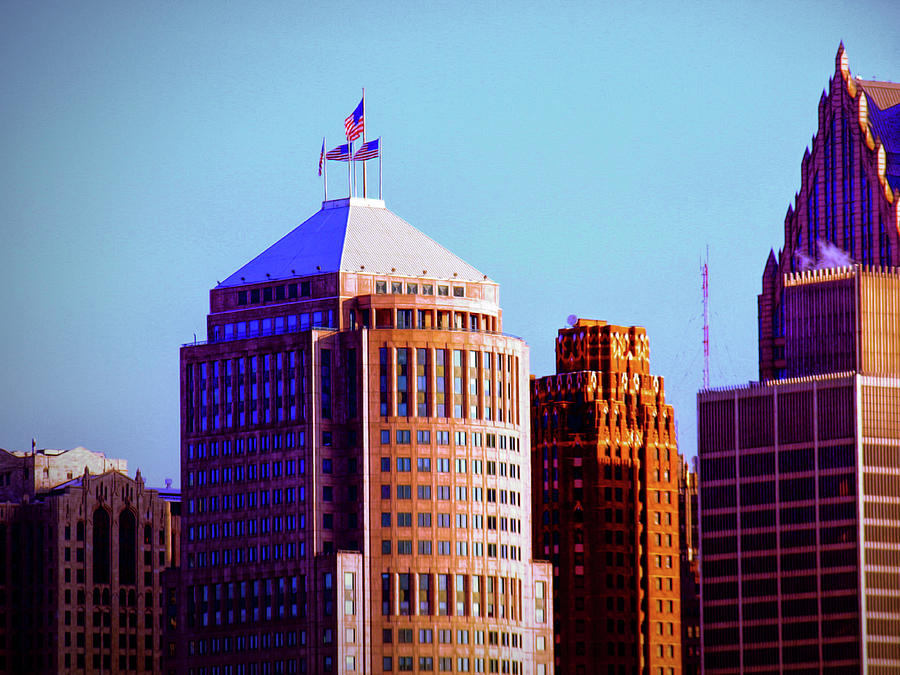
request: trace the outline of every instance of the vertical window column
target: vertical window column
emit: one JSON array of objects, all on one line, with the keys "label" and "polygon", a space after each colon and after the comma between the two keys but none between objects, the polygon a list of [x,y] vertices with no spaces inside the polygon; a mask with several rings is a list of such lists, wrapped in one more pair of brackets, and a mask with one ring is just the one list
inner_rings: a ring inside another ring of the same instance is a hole
[{"label": "vertical window column", "polygon": [[484,414],[483,416],[485,420],[493,420],[493,415],[492,397],[493,389],[493,379],[492,374],[493,354],[490,352],[484,352],[482,356],[483,388],[483,406]]},{"label": "vertical window column", "polygon": [[220,407],[221,403],[220,390],[220,375],[224,368],[224,362],[220,361],[215,361],[210,363],[212,371],[212,400],[211,404],[213,421],[212,428],[216,430],[220,428]]},{"label": "vertical window column", "polygon": [[397,416],[404,417],[409,416],[409,397],[408,356],[409,350],[406,348],[396,348],[396,384]]},{"label": "vertical window column", "polygon": [[435,370],[435,390],[436,394],[435,401],[435,416],[443,418],[448,417],[446,378],[446,352],[443,348],[434,350]]},{"label": "vertical window column", "polygon": [[285,419],[284,382],[284,377],[285,353],[279,353],[275,355],[275,371],[274,375],[275,381],[274,385],[275,391],[275,401],[276,421],[280,422]]},{"label": "vertical window column", "polygon": [[331,396],[332,390],[331,367],[331,350],[323,348],[320,352],[321,392],[321,416],[325,419],[330,419],[332,415],[332,401]]},{"label": "vertical window column", "polygon": [[201,431],[208,431],[208,426],[207,407],[208,401],[207,380],[208,364],[204,362],[200,364],[200,372],[199,387]]},{"label": "vertical window column", "polygon": [[463,418],[463,356],[464,352],[461,350],[453,350],[452,354],[453,399],[453,416],[456,418]]},{"label": "vertical window column", "polygon": [[288,353],[288,367],[286,376],[288,384],[287,398],[288,396],[289,417],[291,421],[295,421],[297,417],[297,353],[293,351]]},{"label": "vertical window column", "polygon": [[469,418],[474,419],[479,419],[479,376],[478,372],[479,352],[473,350],[468,352],[468,365],[469,369],[468,373],[469,385],[468,392]]},{"label": "vertical window column", "polygon": [[186,422],[187,432],[194,432],[194,423],[195,409],[197,401],[197,397],[194,387],[194,372],[195,364],[187,364],[185,371],[185,388],[184,395],[186,402],[186,406],[187,415]]},{"label": "vertical window column", "polygon": [[298,397],[300,418],[303,420],[308,420],[308,399],[307,394],[309,390],[308,385],[308,372],[306,352],[302,351],[298,353],[298,363],[299,385]]},{"label": "vertical window column", "polygon": [[380,403],[380,415],[386,418],[389,414],[388,372],[388,352],[387,348],[383,347],[379,349],[379,381]]},{"label": "vertical window column", "polygon": [[249,357],[248,375],[250,386],[250,423],[254,425],[259,423],[258,400],[258,393],[257,366],[258,358],[254,356]]},{"label": "vertical window column", "polygon": [[351,348],[346,351],[345,373],[347,380],[347,394],[348,414],[349,418],[354,419],[358,416],[358,400],[357,363],[356,348]]},{"label": "vertical window column", "polygon": [[225,426],[228,428],[234,428],[234,411],[233,388],[234,383],[233,378],[233,360],[229,359],[224,362],[225,366],[225,405],[226,415]]},{"label": "vertical window column", "polygon": [[425,616],[431,615],[431,575],[426,573],[418,574],[418,586],[417,590],[418,600],[418,614]]},{"label": "vertical window column", "polygon": [[247,422],[246,417],[246,393],[245,389],[246,379],[246,372],[247,358],[240,358],[237,360],[238,366],[237,384],[238,396],[238,426],[245,426]]},{"label": "vertical window column", "polygon": [[263,420],[266,424],[271,422],[272,379],[272,355],[266,354],[263,358],[263,370],[262,374],[263,384],[263,397],[262,402],[263,416]]},{"label": "vertical window column", "polygon": [[429,417],[429,409],[428,362],[428,349],[418,348],[416,351],[416,391],[417,417]]}]

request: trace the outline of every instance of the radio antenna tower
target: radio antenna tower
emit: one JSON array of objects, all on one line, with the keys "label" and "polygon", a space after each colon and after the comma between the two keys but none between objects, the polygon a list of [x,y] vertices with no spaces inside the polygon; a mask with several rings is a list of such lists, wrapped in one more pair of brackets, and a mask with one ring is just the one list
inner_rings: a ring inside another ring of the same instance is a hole
[{"label": "radio antenna tower", "polygon": [[708,266],[709,248],[707,244],[706,251],[706,256],[701,265],[702,292],[703,314],[703,346],[704,356],[703,379],[703,388],[708,389],[710,385],[709,352],[709,289]]}]

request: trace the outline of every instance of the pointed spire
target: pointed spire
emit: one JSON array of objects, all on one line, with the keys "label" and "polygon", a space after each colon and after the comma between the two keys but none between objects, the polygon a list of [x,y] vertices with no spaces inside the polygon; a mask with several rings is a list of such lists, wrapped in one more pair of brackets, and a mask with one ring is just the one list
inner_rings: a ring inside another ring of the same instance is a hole
[{"label": "pointed spire", "polygon": [[835,74],[840,73],[845,79],[849,78],[850,73],[848,59],[843,42],[841,40],[835,59]]},{"label": "pointed spire", "polygon": [[777,261],[774,253],[774,249],[771,249],[764,270],[764,276],[769,277],[775,277],[777,273]]}]

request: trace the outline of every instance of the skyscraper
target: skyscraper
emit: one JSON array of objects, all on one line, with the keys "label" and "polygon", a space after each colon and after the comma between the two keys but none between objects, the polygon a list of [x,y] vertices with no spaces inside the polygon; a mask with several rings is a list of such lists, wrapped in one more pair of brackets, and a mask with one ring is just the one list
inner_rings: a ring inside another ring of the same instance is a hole
[{"label": "skyscraper", "polygon": [[162,573],[177,563],[178,531],[177,492],[149,489],[141,477],[126,476],[126,460],[109,458],[81,447],[69,450],[0,451],[0,669],[0,673],[160,673],[163,624]]},{"label": "skyscraper", "polygon": [[649,373],[649,342],[644,328],[609,325],[602,321],[579,319],[572,327],[559,330],[556,346],[556,374],[532,381],[532,480],[536,489],[533,509],[535,550],[553,562],[557,673],[621,675],[682,672],[679,533],[679,487],[681,460],[677,451],[674,410],[665,401],[663,379]]},{"label": "skyscraper", "polygon": [[321,210],[210,291],[207,343],[185,345],[181,352],[182,481],[185,507],[179,661],[190,675],[239,675],[304,672],[472,672],[549,673],[552,662],[552,614],[549,564],[531,562],[531,478],[528,468],[528,351],[522,340],[502,334],[498,284],[386,209],[382,201],[353,198],[323,202]]},{"label": "skyscraper", "polygon": [[759,299],[760,383],[703,392],[698,395],[700,478],[703,660],[706,673],[780,672],[893,673],[900,669],[900,624],[897,599],[900,529],[900,475],[896,449],[900,438],[900,272],[895,268],[900,224],[900,133],[900,85],[852,79],[842,45],[829,91],[819,104],[819,131],[803,160],[801,190],[785,221],[785,245],[778,258],[770,254]]},{"label": "skyscraper", "polygon": [[759,337],[759,373],[761,381],[787,375],[784,350],[785,310],[782,296],[786,274],[812,268],[836,267],[855,263],[890,267],[900,263],[900,107],[900,84],[859,79],[851,75],[845,50],[841,44],[835,58],[835,69],[827,91],[823,91],[818,108],[818,130],[801,161],[801,186],[785,216],[783,248],[776,254],[771,252],[766,263],[758,303]]}]

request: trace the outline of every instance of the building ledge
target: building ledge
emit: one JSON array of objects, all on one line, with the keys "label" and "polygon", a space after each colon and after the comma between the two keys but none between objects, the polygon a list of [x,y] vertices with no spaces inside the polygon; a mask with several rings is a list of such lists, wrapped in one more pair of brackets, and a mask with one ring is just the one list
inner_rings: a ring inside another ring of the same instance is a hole
[{"label": "building ledge", "polygon": [[366,198],[352,197],[333,200],[323,201],[322,208],[324,210],[330,209],[345,208],[349,206],[355,206],[386,209],[384,200]]}]

